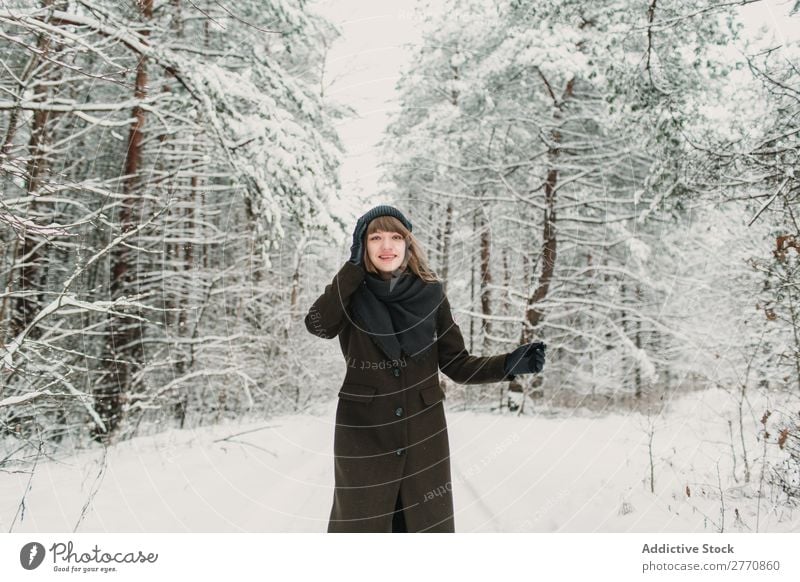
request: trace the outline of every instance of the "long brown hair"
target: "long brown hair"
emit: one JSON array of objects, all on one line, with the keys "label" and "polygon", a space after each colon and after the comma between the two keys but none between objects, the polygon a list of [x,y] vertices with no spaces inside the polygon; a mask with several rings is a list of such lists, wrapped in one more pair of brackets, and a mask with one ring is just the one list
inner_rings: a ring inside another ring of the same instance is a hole
[{"label": "long brown hair", "polygon": [[439,282],[438,277],[429,266],[425,253],[419,242],[400,220],[391,216],[380,216],[370,221],[365,235],[364,246],[364,256],[363,261],[366,271],[375,274],[381,274],[370,259],[367,249],[367,241],[369,236],[377,231],[390,232],[396,232],[402,235],[406,242],[406,252],[404,260],[399,269],[404,271],[407,267],[422,280],[428,282]]}]

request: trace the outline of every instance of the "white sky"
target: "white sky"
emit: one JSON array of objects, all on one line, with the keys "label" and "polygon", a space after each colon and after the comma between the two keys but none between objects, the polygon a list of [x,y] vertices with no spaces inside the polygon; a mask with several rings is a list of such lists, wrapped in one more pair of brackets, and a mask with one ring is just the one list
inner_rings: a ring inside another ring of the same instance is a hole
[{"label": "white sky", "polygon": [[740,7],[740,12],[751,31],[755,35],[760,27],[764,27],[769,37],[782,43],[789,41],[797,41],[800,37],[800,14],[796,14],[792,17],[787,16],[796,0],[763,0],[759,2]]},{"label": "white sky", "polygon": [[415,22],[413,10],[418,0],[318,0],[315,8],[340,28],[342,35],[331,48],[327,68],[329,72],[327,94],[334,99],[347,103],[358,111],[360,117],[343,121],[338,128],[347,152],[342,169],[342,186],[349,203],[348,208],[355,216],[386,199],[376,197],[380,175],[376,145],[388,123],[387,110],[397,105],[395,88],[402,66],[408,61],[409,55],[403,44],[419,42],[419,22]]},{"label": "white sky", "polygon": [[[360,117],[341,122],[338,128],[347,152],[342,169],[342,187],[348,202],[345,211],[356,216],[376,204],[386,202],[385,198],[378,196],[380,174],[377,144],[388,122],[387,112],[398,105],[395,87],[400,71],[411,53],[403,46],[418,44],[420,22],[415,20],[414,9],[420,0],[318,0],[315,5],[317,10],[341,29],[343,35],[332,45],[328,64],[327,95],[355,107]],[[762,26],[773,39],[781,42],[800,39],[800,15],[791,18],[787,16],[795,0],[763,0],[740,9],[752,38]]]}]

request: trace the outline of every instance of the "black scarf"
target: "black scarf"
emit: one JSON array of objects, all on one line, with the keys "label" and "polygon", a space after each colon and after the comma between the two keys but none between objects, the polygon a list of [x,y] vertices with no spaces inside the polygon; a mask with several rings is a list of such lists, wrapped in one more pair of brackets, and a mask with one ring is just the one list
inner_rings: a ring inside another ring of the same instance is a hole
[{"label": "black scarf", "polygon": [[441,282],[425,282],[413,273],[406,271],[387,280],[368,272],[363,282],[350,300],[355,321],[373,340],[388,358],[398,360],[402,357],[401,351],[416,361],[422,360],[434,343],[436,330],[436,314],[443,297]]}]

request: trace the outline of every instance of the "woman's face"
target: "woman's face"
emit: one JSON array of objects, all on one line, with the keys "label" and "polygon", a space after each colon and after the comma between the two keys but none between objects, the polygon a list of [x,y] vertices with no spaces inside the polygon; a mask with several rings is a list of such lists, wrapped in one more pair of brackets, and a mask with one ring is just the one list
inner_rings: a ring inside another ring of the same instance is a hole
[{"label": "woman's face", "polygon": [[406,242],[402,234],[395,232],[377,231],[367,236],[367,249],[368,255],[373,264],[382,274],[390,274],[400,267],[405,257],[406,249]]}]

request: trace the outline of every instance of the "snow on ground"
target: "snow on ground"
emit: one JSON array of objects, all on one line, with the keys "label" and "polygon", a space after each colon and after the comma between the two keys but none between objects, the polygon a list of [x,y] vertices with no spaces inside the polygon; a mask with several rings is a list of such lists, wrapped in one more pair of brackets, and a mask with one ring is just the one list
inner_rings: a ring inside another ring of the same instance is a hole
[{"label": "snow on ground", "polygon": [[[733,480],[729,419],[738,427],[734,398],[720,390],[690,394],[671,403],[668,412],[651,422],[642,413],[610,413],[603,415],[549,410],[541,404],[537,414],[522,417],[484,413],[448,411],[457,532],[716,532],[724,522],[724,531],[756,531],[782,532],[800,530],[800,513],[770,501],[776,492],[765,482],[760,510],[756,501],[760,478],[761,445],[755,436],[763,410],[754,402],[746,415],[748,457],[753,468],[750,485],[742,483],[742,458],[737,459],[738,484]],[[325,532],[332,498],[333,478],[332,440],[335,400],[319,415],[290,415],[247,425],[231,424],[137,438],[107,449],[107,471],[101,472],[103,451],[86,452],[55,462],[40,462],[30,483],[21,515],[17,512],[31,475],[27,473],[0,473],[0,529],[15,532],[72,532],[108,532]],[[649,426],[654,426],[652,443],[656,494],[650,493]],[[741,443],[734,444],[740,457]]]}]

